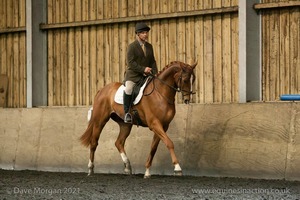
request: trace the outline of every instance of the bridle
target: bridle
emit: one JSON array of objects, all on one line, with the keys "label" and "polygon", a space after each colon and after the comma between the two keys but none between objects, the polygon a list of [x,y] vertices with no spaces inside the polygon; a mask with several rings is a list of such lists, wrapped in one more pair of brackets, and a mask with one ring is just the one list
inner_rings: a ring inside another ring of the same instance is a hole
[{"label": "bridle", "polygon": [[[179,85],[181,86],[176,89],[178,91],[176,92],[181,92],[183,97],[186,96],[191,95],[196,93],[197,92],[189,91],[185,90],[181,88],[182,82],[182,75],[183,71],[182,70],[180,77],[178,78],[177,85],[178,87]],[[192,82],[191,85],[193,84],[194,80],[190,81]],[[192,76],[194,76],[193,74],[192,72]],[[184,94],[184,92],[186,93],[188,94]],[[180,85],[179,83],[180,81]]]},{"label": "bridle", "polygon": [[[167,86],[176,92],[181,92],[182,94],[182,99],[185,96],[191,95],[196,93],[197,92],[189,91],[182,89],[182,79],[183,69],[179,77],[176,85],[180,87],[175,87],[169,84],[165,81],[156,76],[151,73],[148,75],[152,77],[153,81],[153,88],[151,92],[147,94],[144,94],[144,96],[147,96],[153,93],[154,89],[156,89],[158,91],[155,85],[155,83],[154,79],[156,79],[160,81],[163,84]],[[168,98],[163,96],[160,92],[158,92],[161,96],[167,100],[169,104],[174,104],[174,102],[169,100]],[[192,74],[193,76],[193,73]],[[187,94],[184,94],[185,93]]]}]

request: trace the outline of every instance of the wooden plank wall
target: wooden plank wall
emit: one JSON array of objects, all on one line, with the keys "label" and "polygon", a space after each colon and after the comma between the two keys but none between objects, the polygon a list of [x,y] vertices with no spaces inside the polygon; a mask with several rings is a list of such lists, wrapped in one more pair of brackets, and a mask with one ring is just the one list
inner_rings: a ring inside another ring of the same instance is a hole
[{"label": "wooden plank wall", "polygon": [[[0,74],[5,74],[8,78],[8,99],[7,106],[16,108],[17,107],[26,107],[26,36],[25,31],[13,31],[6,33],[0,33]],[[26,25],[25,8],[25,0],[0,0],[0,29],[10,28],[14,29],[15,28],[23,27]]]},{"label": "wooden plank wall", "polygon": [[[274,101],[279,99],[281,94],[300,94],[300,6],[296,7],[292,7],[276,9],[266,9],[262,11],[262,50],[263,54],[262,61],[263,68],[262,73],[262,96],[264,101]],[[288,0],[263,0],[263,3],[283,2]]]},{"label": "wooden plank wall", "polygon": [[[157,62],[160,70],[171,61],[176,60],[191,63],[197,60],[199,64],[196,73],[195,94],[192,102],[199,103],[217,103],[238,102],[238,13],[225,13],[209,15],[163,19],[153,19],[146,21],[152,29],[150,33],[149,41],[153,44]],[[48,106],[62,106],[91,105],[98,89],[113,81],[122,81],[125,68],[126,49],[128,44],[135,39],[134,30],[135,22],[120,22],[100,25],[47,30],[48,34]],[[262,17],[262,50],[263,54],[262,63],[262,94],[264,102],[278,100],[281,94],[300,94],[300,49],[300,29],[300,6],[277,9],[265,9],[261,11]],[[70,0],[66,1],[48,0],[48,23],[75,22],[92,20],[113,19],[140,16],[153,16],[164,13],[175,13],[224,7],[238,6],[238,0],[115,0]],[[26,107],[26,65],[25,0],[0,0],[0,73],[7,75],[9,79],[8,92],[8,107]],[[263,0],[263,3],[279,2],[288,0]],[[2,29],[13,29],[6,32]]]},{"label": "wooden plank wall", "polygon": [[[158,66],[160,70],[171,61],[178,60],[192,64],[198,59],[197,75],[197,81],[195,85],[196,95],[194,95],[193,102],[202,103],[227,102],[238,102],[238,17],[237,13],[166,19],[157,19],[146,21],[151,28],[149,42],[153,44]],[[97,90],[106,84],[115,81],[122,81],[126,66],[125,62],[127,45],[135,39],[134,30],[135,22],[124,22],[93,26],[58,29],[48,29],[48,106],[79,105],[91,105]],[[239,0],[180,0],[146,0],[142,1],[132,0],[118,0],[114,1],[106,0],[70,0],[66,1],[48,0],[48,24],[69,22],[107,19],[125,17],[154,15],[158,14],[236,6]]]}]

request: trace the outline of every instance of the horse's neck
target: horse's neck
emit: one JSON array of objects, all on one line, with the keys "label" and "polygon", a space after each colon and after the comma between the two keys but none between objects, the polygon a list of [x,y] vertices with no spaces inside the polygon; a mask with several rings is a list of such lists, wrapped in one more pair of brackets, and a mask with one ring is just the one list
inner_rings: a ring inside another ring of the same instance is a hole
[{"label": "horse's neck", "polygon": [[164,70],[158,77],[159,78],[165,82],[167,82],[173,86],[175,83],[175,76],[174,78],[176,71],[176,69],[177,71],[179,67],[177,66],[174,66],[170,67]]},{"label": "horse's neck", "polygon": [[160,79],[159,83],[159,87],[162,88],[166,88],[165,92],[166,91],[168,91],[172,94],[169,94],[175,96],[176,92],[175,88],[175,77],[176,69],[180,68],[177,66],[178,67],[174,66],[176,67],[170,67],[164,70],[158,77]]}]

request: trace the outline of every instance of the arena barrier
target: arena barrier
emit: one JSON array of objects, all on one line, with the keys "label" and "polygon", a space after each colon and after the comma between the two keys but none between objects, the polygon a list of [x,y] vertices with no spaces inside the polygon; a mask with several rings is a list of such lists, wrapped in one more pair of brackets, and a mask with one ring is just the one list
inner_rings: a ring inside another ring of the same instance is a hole
[{"label": "arena barrier", "polygon": [[[177,112],[169,128],[168,133],[175,145],[175,151],[180,161],[184,175],[273,179],[300,180],[300,104],[293,102],[279,102],[275,103],[218,104],[201,105],[203,104],[177,105]],[[87,172],[89,150],[81,145],[78,139],[87,127],[87,113],[90,107],[44,107],[46,108],[16,109],[0,109],[0,168],[4,169],[19,170],[25,169],[47,171]],[[118,125],[112,121],[108,122],[101,136],[95,159],[95,173],[123,173],[123,165],[121,158],[114,144],[118,134]],[[149,153],[152,137],[152,133],[148,128],[134,127],[126,143],[126,149],[133,168],[133,173],[144,173],[144,165]],[[161,174],[168,175],[173,173],[173,168],[170,156],[164,144],[160,143],[159,148],[153,163],[152,174]]]}]

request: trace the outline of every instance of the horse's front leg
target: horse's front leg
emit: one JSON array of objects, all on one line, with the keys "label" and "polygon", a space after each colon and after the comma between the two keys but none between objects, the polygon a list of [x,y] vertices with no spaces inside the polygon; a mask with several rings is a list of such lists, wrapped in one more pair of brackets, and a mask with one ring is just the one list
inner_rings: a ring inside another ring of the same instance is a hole
[{"label": "horse's front leg", "polygon": [[182,176],[182,170],[179,164],[179,162],[175,154],[174,147],[174,145],[170,138],[166,135],[167,138],[165,143],[170,152],[172,160],[172,162],[174,166],[174,175],[177,176]]},{"label": "horse's front leg", "polygon": [[160,124],[161,123],[156,123],[158,124],[153,124],[151,129],[159,138],[159,139],[163,141],[167,147],[170,153],[173,165],[174,165],[174,175],[179,176],[183,175],[182,174],[182,170],[179,164],[179,162],[176,156],[174,149],[174,145],[170,138],[169,138],[167,134],[164,130]]},{"label": "horse's front leg", "polygon": [[157,150],[158,144],[159,146],[160,138],[155,134],[154,134],[151,146],[151,148],[149,156],[145,165],[146,169],[144,176],[144,178],[149,178],[151,177],[150,170],[151,165],[152,167],[152,162],[155,154]]}]

